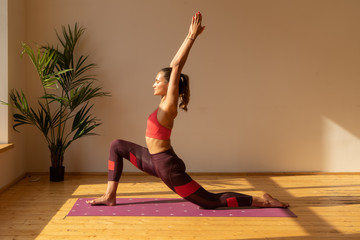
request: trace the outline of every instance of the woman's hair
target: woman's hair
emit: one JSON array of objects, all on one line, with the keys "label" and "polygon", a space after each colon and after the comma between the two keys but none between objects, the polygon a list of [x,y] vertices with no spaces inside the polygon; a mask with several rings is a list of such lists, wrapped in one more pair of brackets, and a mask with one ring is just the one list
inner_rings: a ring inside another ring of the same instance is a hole
[{"label": "woman's hair", "polygon": [[[190,94],[189,79],[188,75],[182,74],[180,75],[179,88],[179,95],[180,101],[179,108],[180,108],[185,111],[189,110],[188,109],[187,106],[189,102],[190,98]],[[171,67],[167,67],[162,69],[161,72],[165,73],[164,74],[165,79],[169,82],[172,69]]]}]

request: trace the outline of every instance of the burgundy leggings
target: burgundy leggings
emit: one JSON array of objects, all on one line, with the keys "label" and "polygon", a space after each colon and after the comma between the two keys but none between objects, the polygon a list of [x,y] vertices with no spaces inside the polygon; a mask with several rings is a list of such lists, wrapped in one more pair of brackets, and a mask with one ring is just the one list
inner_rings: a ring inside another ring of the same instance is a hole
[{"label": "burgundy leggings", "polygon": [[108,176],[108,181],[119,181],[123,168],[123,158],[128,160],[139,169],[149,174],[162,179],[163,182],[173,191],[185,199],[203,208],[210,209],[221,207],[251,206],[252,202],[252,196],[231,192],[227,192],[215,194],[207,191],[191,178],[185,171],[185,164],[175,153],[172,149],[156,154],[150,154],[147,148],[138,145],[124,140],[114,140],[111,145],[108,166],[109,171]]}]

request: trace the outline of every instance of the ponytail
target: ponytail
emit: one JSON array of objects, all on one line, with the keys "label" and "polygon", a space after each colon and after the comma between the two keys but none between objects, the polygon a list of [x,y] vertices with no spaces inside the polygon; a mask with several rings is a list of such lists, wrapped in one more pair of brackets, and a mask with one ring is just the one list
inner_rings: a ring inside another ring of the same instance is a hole
[{"label": "ponytail", "polygon": [[[189,79],[188,75],[182,74],[180,75],[179,86],[179,97],[180,101],[179,108],[180,108],[185,111],[187,111],[188,110],[187,105],[189,104],[190,98],[190,92]],[[172,71],[172,67],[162,68],[161,72],[165,73],[164,74],[165,79],[168,81],[170,80],[170,76]]]},{"label": "ponytail", "polygon": [[189,110],[188,109],[187,106],[190,100],[190,94],[189,79],[188,75],[182,74],[180,75],[179,88],[179,95],[180,101],[179,108],[180,108],[185,111]]}]

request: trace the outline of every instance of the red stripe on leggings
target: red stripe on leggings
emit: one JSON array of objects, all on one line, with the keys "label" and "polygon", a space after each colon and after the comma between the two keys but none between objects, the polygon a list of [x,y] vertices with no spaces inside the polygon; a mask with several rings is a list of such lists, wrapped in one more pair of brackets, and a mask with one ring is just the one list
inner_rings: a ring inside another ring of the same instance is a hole
[{"label": "red stripe on leggings", "polygon": [[115,167],[115,162],[110,160],[108,160],[108,170],[114,171]]},{"label": "red stripe on leggings", "polygon": [[130,154],[130,161],[134,166],[138,168],[137,161],[136,162],[136,158],[131,152]]},{"label": "red stripe on leggings", "polygon": [[239,207],[238,202],[236,198],[237,197],[234,197],[226,199],[227,201],[227,206],[230,207]]},{"label": "red stripe on leggings", "polygon": [[176,193],[180,195],[180,196],[184,198],[187,197],[198,190],[201,186],[196,182],[194,180],[184,185],[180,186],[178,186],[174,187]]}]

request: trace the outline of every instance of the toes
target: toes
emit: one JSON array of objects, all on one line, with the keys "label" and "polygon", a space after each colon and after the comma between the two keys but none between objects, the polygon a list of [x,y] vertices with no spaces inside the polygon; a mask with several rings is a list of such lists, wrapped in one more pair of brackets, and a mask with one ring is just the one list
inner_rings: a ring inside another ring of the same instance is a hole
[{"label": "toes", "polygon": [[266,201],[270,203],[271,206],[275,207],[288,208],[290,204],[282,202],[275,198],[274,198],[269,194],[265,193],[263,196]]},{"label": "toes", "polygon": [[103,204],[104,201],[101,199],[92,199],[94,200],[89,200],[85,202],[92,205]]}]

